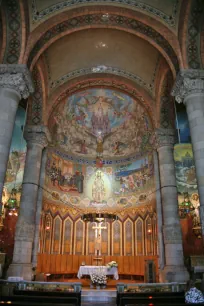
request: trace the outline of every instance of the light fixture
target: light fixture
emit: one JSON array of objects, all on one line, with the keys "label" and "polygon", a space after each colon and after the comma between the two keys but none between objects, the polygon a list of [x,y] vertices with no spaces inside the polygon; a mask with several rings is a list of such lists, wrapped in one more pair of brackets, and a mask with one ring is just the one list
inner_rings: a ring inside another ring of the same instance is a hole
[{"label": "light fixture", "polygon": [[4,207],[7,209],[8,209],[8,214],[11,216],[18,216],[18,208],[19,210],[17,199],[17,190],[16,188],[12,188],[9,199],[8,200]]},{"label": "light fixture", "polygon": [[190,200],[188,192],[184,192],[184,200],[183,202],[179,204],[179,215],[181,219],[186,218],[186,216],[194,210],[194,208]]},{"label": "light fixture", "polygon": [[83,214],[81,217],[82,220],[86,222],[93,222],[100,223],[109,221],[113,221],[118,220],[118,216],[114,214],[102,213],[86,213],[88,214]]}]

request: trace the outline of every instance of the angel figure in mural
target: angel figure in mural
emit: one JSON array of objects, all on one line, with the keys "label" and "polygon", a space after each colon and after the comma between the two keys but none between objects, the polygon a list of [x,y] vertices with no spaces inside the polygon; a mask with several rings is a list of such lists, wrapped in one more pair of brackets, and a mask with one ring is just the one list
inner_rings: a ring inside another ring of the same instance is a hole
[{"label": "angel figure in mural", "polygon": [[113,151],[114,155],[121,154],[121,150],[126,148],[128,146],[124,143],[119,141],[116,141],[113,146]]},{"label": "angel figure in mural", "polygon": [[94,182],[92,188],[92,196],[94,201],[98,202],[102,202],[102,201],[104,198],[105,194],[106,194],[104,185],[104,181],[102,177],[102,173],[101,171],[97,171],[95,177]]}]

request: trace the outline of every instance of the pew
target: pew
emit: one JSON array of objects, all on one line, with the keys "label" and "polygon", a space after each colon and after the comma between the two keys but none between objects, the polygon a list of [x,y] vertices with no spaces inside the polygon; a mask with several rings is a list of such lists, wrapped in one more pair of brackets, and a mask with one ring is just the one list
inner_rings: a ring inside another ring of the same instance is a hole
[{"label": "pew", "polygon": [[81,304],[81,283],[71,283],[67,284],[63,283],[58,283],[34,282],[20,281],[22,282],[12,282],[1,280],[0,283],[0,297],[1,303],[16,305],[30,305],[34,306],[41,305],[61,305],[61,306],[65,305],[80,306]]},{"label": "pew", "polygon": [[[161,284],[163,283],[147,284],[149,283],[143,284],[127,284],[119,283],[117,286],[117,298],[116,300],[117,306],[126,306],[141,305],[146,306],[150,305],[159,306],[182,306],[186,305],[185,300],[185,291],[184,291],[186,284],[184,283],[167,283]],[[196,305],[194,304],[187,304],[190,305]],[[203,303],[198,305],[204,305]]]}]

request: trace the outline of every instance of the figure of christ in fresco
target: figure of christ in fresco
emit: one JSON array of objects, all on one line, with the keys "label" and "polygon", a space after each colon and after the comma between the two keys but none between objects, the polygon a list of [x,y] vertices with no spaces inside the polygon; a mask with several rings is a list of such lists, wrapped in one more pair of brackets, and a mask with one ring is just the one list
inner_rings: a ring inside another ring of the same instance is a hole
[{"label": "figure of christ in fresco", "polygon": [[92,188],[92,196],[94,201],[99,203],[102,202],[106,193],[105,191],[104,182],[102,178],[102,174],[101,171],[97,171],[96,174]]}]

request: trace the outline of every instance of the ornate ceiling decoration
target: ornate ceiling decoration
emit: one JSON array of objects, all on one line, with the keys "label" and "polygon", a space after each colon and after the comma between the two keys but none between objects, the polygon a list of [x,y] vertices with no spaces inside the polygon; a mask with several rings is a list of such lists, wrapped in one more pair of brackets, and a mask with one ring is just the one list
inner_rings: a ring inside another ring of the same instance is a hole
[{"label": "ornate ceiling decoration", "polygon": [[139,21],[132,18],[120,15],[109,14],[109,18],[104,20],[104,13],[96,13],[94,14],[87,14],[82,16],[78,16],[71,18],[56,25],[43,34],[38,40],[31,51],[28,60],[28,65],[32,67],[36,61],[45,49],[49,47],[51,43],[55,41],[59,38],[72,32],[77,30],[84,29],[92,27],[94,28],[99,27],[110,28],[114,28],[128,31],[141,37],[148,41],[157,48],[161,52],[168,62],[174,73],[179,70],[179,64],[178,60],[177,55],[167,40],[158,32],[149,26]]},{"label": "ornate ceiling decoration", "polygon": [[32,0],[32,6],[31,10],[32,18],[32,23],[34,24],[39,22],[47,18],[56,13],[67,9],[71,9],[73,7],[85,5],[102,5],[100,4],[107,5],[115,5],[124,6],[131,9],[142,11],[157,18],[172,28],[175,28],[177,21],[178,14],[180,6],[180,0],[169,0],[165,2],[165,6],[162,2],[164,1],[159,1],[156,3],[148,1],[130,0],[75,0],[57,1],[53,5],[53,3],[49,5],[49,1],[46,6],[44,4],[42,7],[41,1],[36,0]]}]

